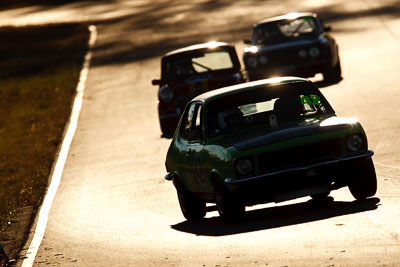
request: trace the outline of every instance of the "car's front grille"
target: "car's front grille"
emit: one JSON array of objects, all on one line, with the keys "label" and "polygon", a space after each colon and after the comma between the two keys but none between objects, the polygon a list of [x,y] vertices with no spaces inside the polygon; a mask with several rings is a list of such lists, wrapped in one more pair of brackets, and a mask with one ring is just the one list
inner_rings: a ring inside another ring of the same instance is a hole
[{"label": "car's front grille", "polygon": [[266,54],[266,55],[268,59],[268,66],[284,66],[289,65],[302,64],[307,62],[311,62],[316,60],[320,60],[323,56],[323,51],[321,51],[321,54],[315,58],[313,58],[308,55],[304,58],[299,57],[299,51],[303,49],[307,53],[311,47],[310,45],[310,47],[296,48],[291,48],[283,50],[274,51]]},{"label": "car's front grille", "polygon": [[328,159],[341,154],[341,143],[339,139],[333,139],[331,140],[323,141],[315,143],[288,149],[281,150],[265,153],[258,156],[258,163],[261,173],[281,169],[287,167],[291,167],[298,166],[302,164],[316,162]]},{"label": "car's front grille", "polygon": [[274,51],[276,52],[270,54],[268,58],[270,59],[270,63],[276,65],[286,65],[302,63],[305,60],[298,56],[298,51],[301,49],[289,49],[285,51]]}]

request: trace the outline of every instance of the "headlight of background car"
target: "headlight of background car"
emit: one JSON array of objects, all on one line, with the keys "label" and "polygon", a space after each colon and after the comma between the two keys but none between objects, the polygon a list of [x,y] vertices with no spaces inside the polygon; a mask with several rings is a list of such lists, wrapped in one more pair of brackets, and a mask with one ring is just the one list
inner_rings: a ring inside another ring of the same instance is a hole
[{"label": "headlight of background car", "polygon": [[243,77],[241,73],[235,73],[233,76],[233,77],[235,81],[235,82],[239,83],[243,82]]},{"label": "headlight of background car", "polygon": [[247,60],[247,64],[252,68],[258,67],[257,66],[258,63],[257,60],[255,57],[251,57]]},{"label": "headlight of background car", "polygon": [[308,57],[307,56],[307,54],[306,50],[303,49],[298,52],[299,57],[304,58]]},{"label": "headlight of background car", "polygon": [[322,35],[320,35],[319,38],[318,38],[321,44],[326,44],[328,41],[328,39]]},{"label": "headlight of background car", "polygon": [[168,102],[172,101],[172,100],[174,96],[174,90],[166,85],[164,86],[162,86],[159,91],[159,98],[164,102]]},{"label": "headlight of background car", "polygon": [[320,49],[317,47],[313,47],[309,49],[309,54],[311,57],[315,57],[319,56],[320,52]]},{"label": "headlight of background car", "polygon": [[266,56],[262,56],[259,58],[259,62],[264,65],[268,63],[268,60]]},{"label": "headlight of background car", "polygon": [[252,173],[253,169],[253,165],[252,161],[248,158],[244,158],[236,160],[235,165],[237,173],[241,176],[244,176]]},{"label": "headlight of background car", "polygon": [[358,151],[362,150],[365,146],[365,144],[363,138],[359,135],[349,135],[351,136],[347,136],[346,144],[349,151],[355,152]]}]

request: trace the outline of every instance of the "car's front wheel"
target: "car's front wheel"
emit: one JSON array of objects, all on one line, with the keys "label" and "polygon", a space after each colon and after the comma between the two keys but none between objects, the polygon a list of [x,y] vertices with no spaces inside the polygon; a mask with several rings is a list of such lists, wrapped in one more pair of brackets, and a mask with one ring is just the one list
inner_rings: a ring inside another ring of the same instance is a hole
[{"label": "car's front wheel", "polygon": [[217,208],[219,215],[224,219],[235,219],[240,217],[244,214],[245,210],[245,206],[241,202],[234,198],[234,196],[228,191],[223,183],[220,179],[216,179],[214,186],[214,191]]},{"label": "car's front wheel", "polygon": [[376,194],[377,188],[377,180],[374,166],[373,162],[371,158],[370,158],[365,161],[365,163],[358,167],[357,172],[353,175],[351,184],[349,186],[350,191],[354,198],[358,200],[361,200],[372,196]]},{"label": "car's front wheel", "polygon": [[313,200],[321,202],[321,201],[325,201],[328,197],[330,193],[331,192],[323,192],[325,193],[321,193],[309,196],[313,199]]},{"label": "car's front wheel", "polygon": [[341,70],[341,66],[340,59],[338,59],[338,61],[335,66],[327,66],[323,73],[324,80],[327,82],[335,82],[340,81],[342,72]]},{"label": "car's front wheel", "polygon": [[172,125],[170,121],[166,120],[160,120],[160,127],[162,134],[166,136],[171,135],[174,133],[175,129],[175,125]]},{"label": "car's front wheel", "polygon": [[198,220],[203,219],[206,213],[206,204],[200,200],[195,197],[191,193],[187,191],[179,179],[175,179],[175,185],[180,206],[182,212],[184,216],[188,221]]}]

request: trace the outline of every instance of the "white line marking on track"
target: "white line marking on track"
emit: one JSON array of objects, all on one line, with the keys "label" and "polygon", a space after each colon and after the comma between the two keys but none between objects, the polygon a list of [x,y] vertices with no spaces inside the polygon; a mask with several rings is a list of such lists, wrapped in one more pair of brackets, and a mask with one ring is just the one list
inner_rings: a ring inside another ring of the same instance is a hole
[{"label": "white line marking on track", "polygon": [[26,257],[22,263],[22,267],[31,267],[33,264],[43,238],[47,224],[50,209],[58,188],[72,140],[75,134],[82,105],[84,94],[86,81],[89,70],[90,62],[92,55],[91,50],[95,43],[97,36],[97,31],[95,25],[90,25],[89,28],[90,33],[89,46],[89,50],[86,54],[76,91],[76,94],[69,122],[67,130],[63,140],[59,154],[51,177],[51,181],[41,207],[35,231],[31,242],[26,254]]}]

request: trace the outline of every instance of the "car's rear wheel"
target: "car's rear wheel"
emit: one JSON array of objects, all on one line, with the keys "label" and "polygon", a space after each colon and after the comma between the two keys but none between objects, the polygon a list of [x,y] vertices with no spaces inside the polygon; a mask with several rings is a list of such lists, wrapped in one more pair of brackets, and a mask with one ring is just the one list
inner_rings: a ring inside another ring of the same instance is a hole
[{"label": "car's rear wheel", "polygon": [[220,179],[216,179],[214,186],[214,191],[217,208],[219,214],[222,218],[227,220],[236,219],[240,217],[244,214],[245,210],[245,205],[238,200],[234,198],[234,196],[228,191],[223,183]]},{"label": "car's rear wheel", "polygon": [[171,125],[171,122],[167,120],[160,120],[160,126],[162,134],[166,136],[171,135],[174,133],[175,129],[175,127]]},{"label": "car's rear wheel", "polygon": [[340,59],[338,59],[338,62],[336,66],[335,67],[335,71],[334,69],[336,77],[338,79],[340,79],[342,77],[342,73]]},{"label": "car's rear wheel", "polygon": [[178,178],[175,181],[175,185],[180,206],[182,212],[184,216],[188,221],[199,220],[203,218],[206,214],[206,203],[196,198],[192,193],[188,192]]},{"label": "car's rear wheel", "polygon": [[335,82],[340,80],[341,78],[342,71],[341,70],[341,66],[340,59],[338,59],[338,61],[335,66],[327,66],[323,73],[324,80],[327,82]]},{"label": "car's rear wheel", "polygon": [[352,178],[352,182],[349,186],[349,190],[355,199],[360,200],[370,197],[376,194],[377,188],[377,182],[375,170],[373,162],[371,158],[368,158],[362,165],[358,167]]}]

